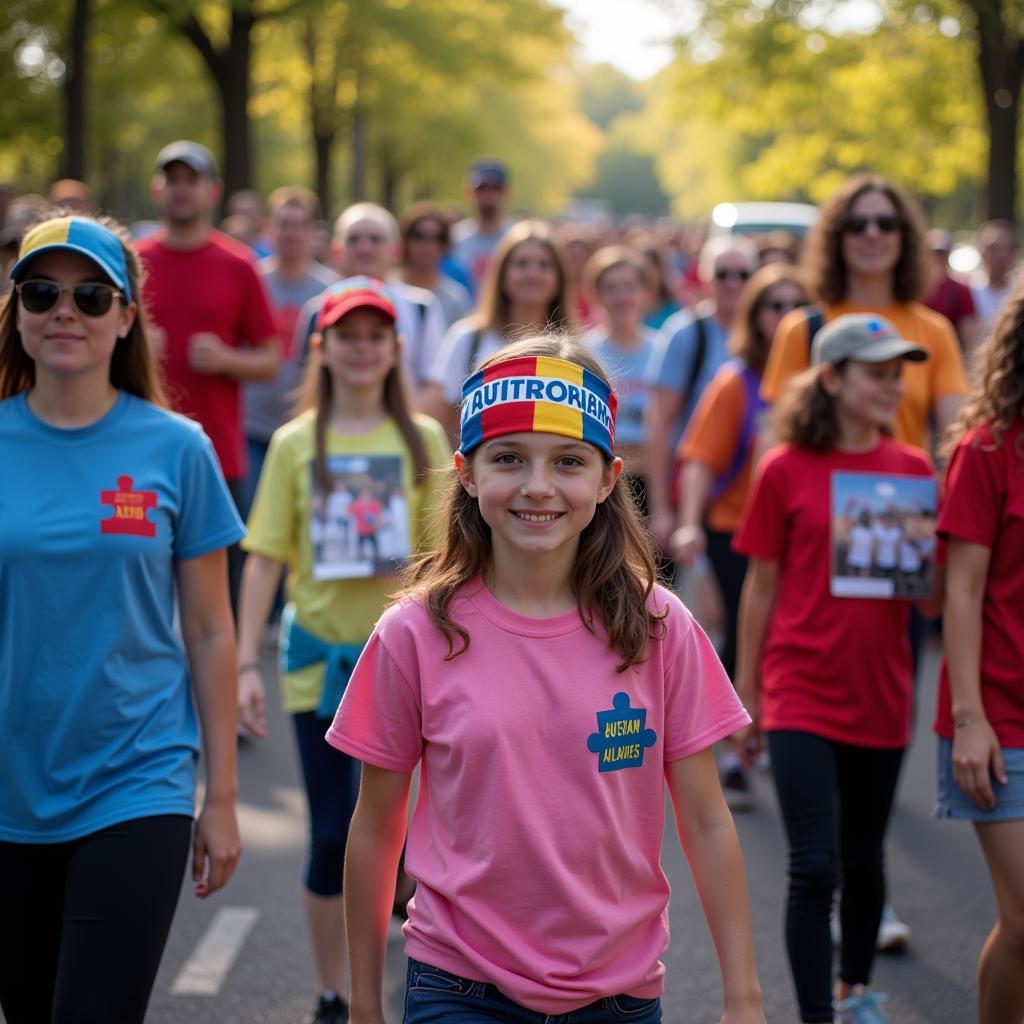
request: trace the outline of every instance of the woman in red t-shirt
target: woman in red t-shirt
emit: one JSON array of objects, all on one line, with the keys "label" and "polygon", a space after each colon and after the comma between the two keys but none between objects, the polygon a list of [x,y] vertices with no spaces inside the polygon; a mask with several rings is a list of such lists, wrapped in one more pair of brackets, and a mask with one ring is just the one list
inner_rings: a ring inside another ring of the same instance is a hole
[{"label": "woman in red t-shirt", "polygon": [[[815,338],[811,368],[797,380],[778,406],[777,434],[786,442],[763,459],[734,544],[750,560],[741,600],[736,687],[755,724],[735,738],[748,763],[758,754],[761,733],[766,735],[789,848],[789,888],[786,915],[787,949],[803,1022],[883,1021],[879,994],[867,991],[885,895],[883,843],[909,728],[912,684],[907,602],[831,594],[833,474],[931,476],[931,466],[922,451],[889,439],[902,388],[903,361],[926,359],[925,349],[903,340],[890,323],[872,314],[854,314],[833,319]],[[833,891],[841,876],[842,946],[839,976],[833,991],[830,916]]]},{"label": "woman in red t-shirt", "polygon": [[947,631],[935,730],[939,736],[937,815],[973,821],[993,879],[998,918],[981,952],[978,973],[978,1024],[1020,1020],[1024,1014],[1024,838],[1024,674],[1020,654],[1024,646],[1024,289],[1018,289],[978,357],[982,372],[949,441],[953,450],[938,530],[947,542],[945,620],[957,626]]}]

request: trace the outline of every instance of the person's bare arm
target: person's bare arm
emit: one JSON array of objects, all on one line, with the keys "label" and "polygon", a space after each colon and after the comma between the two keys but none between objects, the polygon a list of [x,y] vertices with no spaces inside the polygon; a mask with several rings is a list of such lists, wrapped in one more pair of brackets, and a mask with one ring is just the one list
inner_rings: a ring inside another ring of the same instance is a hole
[{"label": "person's bare arm", "polygon": [[1005,783],[1006,777],[1000,744],[987,718],[981,697],[980,669],[982,642],[982,610],[991,552],[989,547],[949,538],[947,553],[944,645],[951,692],[954,727],[953,758],[954,781],[981,807],[991,810],[996,805],[991,776]]},{"label": "person's bare arm", "polygon": [[205,801],[195,828],[192,871],[196,895],[203,899],[226,885],[242,853],[235,805],[237,794],[237,726],[235,637],[227,583],[226,550],[221,548],[209,554],[178,562],[176,568],[182,630],[200,722],[206,769]]},{"label": "person's bare arm", "polygon": [[687,859],[717,953],[722,979],[724,1007],[722,1024],[764,1024],[760,988],[755,965],[748,893],[742,855],[733,820],[723,797],[711,747],[667,765],[666,772],[679,838]]},{"label": "person's bare arm", "polygon": [[345,859],[344,879],[346,928],[349,945],[351,985],[350,1018],[352,1024],[384,1024],[383,993],[384,963],[388,929],[395,893],[397,867],[405,837],[411,773],[389,771],[363,763],[360,790],[350,827]]},{"label": "person's bare arm", "polygon": [[734,739],[741,755],[750,762],[755,759],[761,744],[759,720],[759,685],[761,654],[777,592],[779,575],[779,562],[750,558],[741,594],[739,613],[736,682],[737,692],[752,720],[752,724],[736,734]]},{"label": "person's bare arm", "polygon": [[682,411],[684,396],[671,390],[653,384],[650,390],[645,415],[645,461],[647,469],[647,484],[650,519],[649,528],[660,545],[666,547],[674,525],[669,490],[674,452],[671,442],[672,428]]},{"label": "person's bare arm", "polygon": [[670,552],[675,559],[685,565],[691,565],[696,557],[704,553],[707,543],[706,534],[703,525],[703,519],[714,477],[713,470],[707,464],[691,458],[683,466],[679,522],[670,539]]},{"label": "person's bare arm", "polygon": [[206,331],[191,335],[188,342],[188,363],[195,372],[203,374],[219,374],[243,381],[272,380],[276,378],[280,368],[281,358],[281,348],[276,338],[270,338],[248,347],[236,348],[225,344],[216,334]]},{"label": "person's bare arm", "polygon": [[239,595],[238,616],[238,660],[241,667],[238,678],[238,710],[240,723],[254,736],[266,737],[265,691],[259,667],[259,651],[263,627],[267,620],[284,564],[258,552],[250,552],[246,558]]}]

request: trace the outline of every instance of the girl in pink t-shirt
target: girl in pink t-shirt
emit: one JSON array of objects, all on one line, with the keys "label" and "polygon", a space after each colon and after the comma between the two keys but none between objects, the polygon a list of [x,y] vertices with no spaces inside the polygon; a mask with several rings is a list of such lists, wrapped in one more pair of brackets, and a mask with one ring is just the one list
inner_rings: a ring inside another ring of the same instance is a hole
[{"label": "girl in pink t-shirt", "polygon": [[[888,439],[902,391],[903,362],[927,358],[924,349],[903,340],[889,322],[869,314],[838,317],[821,330],[814,341],[813,368],[798,380],[778,411],[778,431],[786,443],[768,453],[760,467],[734,545],[750,559],[740,604],[737,689],[754,722],[738,739],[741,754],[752,764],[765,734],[789,848],[789,885],[786,914],[787,949],[802,1021],[883,1024],[883,996],[867,990],[885,898],[883,845],[910,723],[912,676],[907,630],[909,606],[905,601],[835,596],[829,581],[837,560],[832,527],[845,506],[831,507],[834,475],[860,474],[868,481],[880,474],[931,477],[931,466],[923,452]],[[833,987],[830,915],[834,890],[840,876],[842,943],[839,975]]]},{"label": "girl in pink t-shirt", "polygon": [[660,864],[666,780],[683,842],[719,955],[727,1024],[763,1023],[740,848],[717,778],[711,745],[748,722],[707,639],[675,596],[657,585],[653,555],[629,497],[617,483],[622,463],[613,453],[615,398],[596,359],[571,338],[546,334],[508,346],[465,382],[460,441],[445,512],[447,534],[441,548],[414,567],[404,597],[382,617],[352,677],[327,741],[364,762],[362,784],[346,855],[346,916],[351,946],[352,1024],[382,1024],[382,975],[396,864],[404,844],[411,774],[420,765],[421,784],[408,832],[405,864],[417,883],[404,933],[409,961],[405,1022],[411,1024],[454,1020],[535,1022],[571,1012],[580,1023],[619,1020],[660,1022],[669,888]]},{"label": "girl in pink t-shirt", "polygon": [[945,621],[956,625],[947,631],[935,727],[939,736],[937,815],[972,821],[992,876],[999,916],[979,956],[977,1003],[979,1024],[1021,1020],[1024,1010],[1024,856],[1024,674],[1020,654],[1024,644],[1024,291],[1017,289],[989,341],[976,355],[981,372],[950,439],[951,452],[944,503],[936,528],[947,541]]}]

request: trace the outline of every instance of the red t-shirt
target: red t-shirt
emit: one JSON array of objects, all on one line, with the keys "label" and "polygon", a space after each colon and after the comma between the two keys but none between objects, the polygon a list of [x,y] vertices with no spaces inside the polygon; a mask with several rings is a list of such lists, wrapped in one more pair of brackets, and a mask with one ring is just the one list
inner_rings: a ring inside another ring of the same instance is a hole
[{"label": "red t-shirt", "polygon": [[212,332],[232,348],[261,344],[277,336],[276,323],[249,249],[225,235],[212,230],[205,245],[193,250],[174,250],[163,244],[163,233],[140,241],[136,247],[147,271],[144,296],[148,317],[166,332],[163,368],[168,395],[174,409],[199,421],[211,439],[227,479],[234,480],[245,477],[246,460],[242,415],[240,382],[232,377],[197,373],[188,364],[189,337],[198,332]]},{"label": "red t-shirt", "polygon": [[800,730],[841,742],[872,748],[901,748],[909,741],[912,675],[908,633],[909,606],[906,601],[833,597],[830,591],[831,555],[831,478],[834,471],[932,476],[932,468],[922,450],[884,438],[875,450],[859,454],[834,450],[821,453],[791,445],[775,448],[762,461],[733,547],[744,555],[779,564],[778,589],[762,651],[760,670],[761,727],[767,730]]},{"label": "red t-shirt", "polygon": [[[982,609],[982,638],[980,672],[982,704],[1002,746],[1024,749],[1024,550],[1024,422],[1019,421],[1002,435],[997,448],[989,425],[971,429],[955,450],[947,470],[946,491],[937,525],[939,534],[990,548],[991,553]],[[951,696],[947,666],[943,661],[934,729],[939,735],[952,740]]]}]

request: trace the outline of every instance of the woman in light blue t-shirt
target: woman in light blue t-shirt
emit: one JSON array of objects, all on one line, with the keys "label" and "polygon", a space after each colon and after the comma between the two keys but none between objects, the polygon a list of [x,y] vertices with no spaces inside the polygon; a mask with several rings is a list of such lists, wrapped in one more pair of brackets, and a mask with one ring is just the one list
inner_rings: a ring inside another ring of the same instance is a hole
[{"label": "woman in light blue t-shirt", "polygon": [[[141,1023],[172,920],[190,848],[196,896],[205,897],[227,883],[241,850],[236,817],[236,718],[234,634],[227,589],[226,547],[244,534],[209,441],[197,424],[167,411],[152,366],[139,297],[138,263],[116,224],[77,216],[46,220],[27,233],[11,274],[16,286],[0,307],[0,622],[0,770],[5,795],[0,804],[0,1005],[9,1024],[72,1019]],[[192,835],[200,725],[207,772],[204,805]],[[175,629],[176,596],[181,630]]]}]

